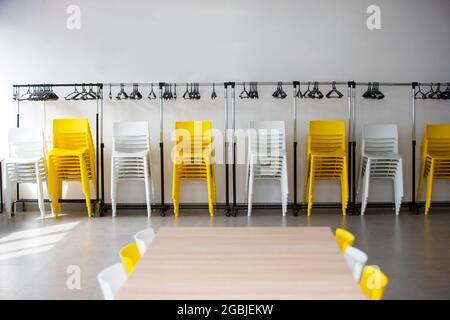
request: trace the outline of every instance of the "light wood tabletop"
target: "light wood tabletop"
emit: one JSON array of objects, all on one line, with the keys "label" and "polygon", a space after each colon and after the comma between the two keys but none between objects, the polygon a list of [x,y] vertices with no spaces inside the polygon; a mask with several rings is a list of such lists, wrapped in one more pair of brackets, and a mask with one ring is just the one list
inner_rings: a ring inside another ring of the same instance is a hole
[{"label": "light wood tabletop", "polygon": [[202,227],[161,227],[147,251],[138,263],[130,277],[119,292],[117,299],[365,299],[345,262],[335,241],[331,229],[327,227],[238,227],[234,228]]}]

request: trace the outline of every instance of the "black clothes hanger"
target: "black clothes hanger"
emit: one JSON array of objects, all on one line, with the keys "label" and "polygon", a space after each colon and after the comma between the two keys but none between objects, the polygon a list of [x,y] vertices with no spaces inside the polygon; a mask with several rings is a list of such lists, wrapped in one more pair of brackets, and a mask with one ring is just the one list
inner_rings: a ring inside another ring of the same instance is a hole
[{"label": "black clothes hanger", "polygon": [[372,98],[375,99],[379,99],[379,100],[384,98],[385,97],[383,93],[379,90],[379,84],[378,82],[374,82],[372,86]]},{"label": "black clothes hanger", "polygon": [[153,88],[153,84],[151,84],[151,90],[148,96],[149,101],[150,100],[153,100],[157,98]]},{"label": "black clothes hanger", "polygon": [[246,85],[244,81],[243,86],[243,90],[240,94],[239,96],[241,99],[245,99],[250,98],[249,93],[246,89]]},{"label": "black clothes hanger", "polygon": [[248,94],[250,99],[259,99],[259,95],[257,86],[257,82],[250,82],[250,89]]},{"label": "black clothes hanger", "polygon": [[120,89],[121,88],[119,92],[116,96],[116,99],[121,100],[125,100],[129,98],[128,94],[127,94],[124,89],[124,85],[122,82],[120,85]]},{"label": "black clothes hanger", "polygon": [[213,100],[217,98],[217,95],[215,89],[215,83],[213,83],[213,90],[211,94],[211,99],[213,99]]},{"label": "black clothes hanger", "polygon": [[325,96],[323,94],[319,89],[319,84],[318,82],[314,82],[313,90],[312,91],[308,93],[308,97],[314,99],[321,99]]},{"label": "black clothes hanger", "polygon": [[189,99],[190,97],[189,86],[187,82],[186,85],[186,89],[182,97],[184,98],[182,99]]},{"label": "black clothes hanger", "polygon": [[446,100],[450,99],[450,83],[447,83],[447,87],[445,91],[443,91],[441,95],[441,99]]},{"label": "black clothes hanger", "polygon": [[430,90],[427,92],[425,94],[427,98],[431,98],[430,96],[434,93],[433,84],[432,82],[430,85]]},{"label": "black clothes hanger", "polygon": [[437,83],[436,86],[436,88],[428,97],[432,99],[441,99],[442,91],[441,93],[440,87],[440,83]]},{"label": "black clothes hanger", "polygon": [[370,82],[368,83],[368,87],[366,91],[366,92],[363,93],[362,97],[368,99],[372,97],[372,83]]},{"label": "black clothes hanger", "polygon": [[53,87],[49,85],[47,94],[46,99],[49,100],[55,101],[59,99],[58,95],[53,91]]},{"label": "black clothes hanger", "polygon": [[299,81],[298,89],[296,93],[295,92],[295,97],[297,98],[301,98],[299,99],[303,98],[303,95],[301,91],[301,84]]},{"label": "black clothes hanger", "polygon": [[174,83],[174,86],[173,99],[175,99],[176,101],[177,97],[177,88],[176,83]]},{"label": "black clothes hanger", "polygon": [[421,86],[419,83],[418,88],[417,92],[416,90],[414,97],[415,96],[416,99],[427,99],[427,98],[426,94],[421,91]]},{"label": "black clothes hanger", "polygon": [[332,88],[326,95],[327,98],[335,98],[339,99],[343,97],[344,96],[341,92],[336,89],[336,83],[334,80],[332,83]]},{"label": "black clothes hanger", "polygon": [[287,96],[286,92],[283,90],[282,86],[282,82],[278,82],[277,88],[275,92],[271,95],[275,98],[280,99],[285,99]]},{"label": "black clothes hanger", "polygon": [[93,91],[93,85],[90,84],[88,87],[89,87],[89,91],[85,94],[85,99],[83,100],[94,100],[98,99],[98,98],[97,94]]},{"label": "black clothes hanger", "polygon": [[309,96],[310,91],[311,93],[310,88],[310,83],[308,80],[308,86],[306,91],[304,92],[302,97],[304,98],[308,98]]},{"label": "black clothes hanger", "polygon": [[111,101],[112,97],[111,84],[109,84],[109,98]]},{"label": "black clothes hanger", "polygon": [[[19,101],[24,100],[28,100],[32,95],[31,90],[30,92],[31,88],[32,87],[28,86],[27,92],[21,95],[18,99]],[[16,90],[16,98],[18,95],[18,87]]]}]

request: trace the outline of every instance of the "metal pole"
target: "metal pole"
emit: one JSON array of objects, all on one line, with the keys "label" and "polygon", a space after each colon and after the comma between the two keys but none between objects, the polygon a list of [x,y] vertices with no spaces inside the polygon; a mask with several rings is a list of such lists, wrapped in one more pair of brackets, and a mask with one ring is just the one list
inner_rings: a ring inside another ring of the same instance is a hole
[{"label": "metal pole", "polygon": [[165,83],[161,82],[160,84],[159,82],[159,90],[160,112],[160,158],[161,190],[161,216],[165,216],[166,212],[164,193],[165,186],[164,185],[164,139],[163,134],[164,130],[163,123],[163,95],[162,91],[164,86],[165,86]]},{"label": "metal pole", "polygon": [[232,152],[233,156],[232,170],[233,180],[232,178],[233,190],[233,197],[232,214],[233,216],[237,216],[238,210],[237,206],[236,191],[236,144],[235,127],[236,129],[235,120],[235,83],[233,82],[231,83],[230,83],[232,91],[231,93],[232,117],[232,128],[233,148]]},{"label": "metal pole", "polygon": [[351,188],[350,193],[352,197],[352,209],[351,213],[355,215],[356,203],[356,135],[355,137],[356,129],[356,85],[357,84],[353,83],[353,87],[352,116],[352,184]]},{"label": "metal pole", "polygon": [[294,81],[293,84],[293,100],[294,104],[293,117],[293,145],[294,167],[294,191],[293,189],[294,194],[293,203],[293,215],[297,217],[299,209],[298,207],[297,192],[297,184],[298,180],[297,173],[297,147],[298,143],[297,138],[297,109],[298,105],[297,96],[297,86],[300,86],[300,83],[298,81]]},{"label": "metal pole", "polygon": [[100,212],[100,216],[104,216],[104,214],[106,211],[105,203],[104,188],[104,151],[103,130],[103,121],[104,117],[103,110],[104,112],[103,105],[103,86],[102,84],[99,88],[100,110],[100,153],[101,157],[100,161],[101,165],[101,197]]},{"label": "metal pole", "polygon": [[229,203],[229,167],[228,150],[229,146],[228,137],[228,112],[229,114],[228,107],[228,83],[224,83],[224,108],[225,118],[224,141],[224,153],[225,175],[225,193],[226,205],[225,212],[226,216],[230,216],[231,212],[230,206]]},{"label": "metal pole", "polygon": [[99,133],[99,103],[98,98],[97,96],[96,103],[96,170],[97,181],[96,186],[96,198],[93,215],[94,217],[98,211],[99,213],[99,192],[100,176],[99,172],[100,172],[100,154]]},{"label": "metal pole", "polygon": [[[16,127],[19,128],[20,126],[20,88],[17,88],[17,108],[16,123]],[[17,183],[16,186],[17,191],[16,194],[16,200],[17,202],[20,198],[20,190],[19,183]],[[12,214],[10,215],[14,215],[15,214],[14,211],[15,207],[13,202],[11,210]],[[24,208],[24,203],[22,203],[22,204]]]},{"label": "metal pole", "polygon": [[[415,186],[416,180],[416,114],[415,93],[415,89],[418,84],[417,82],[413,82],[412,84],[412,88],[411,92],[412,96],[412,133],[411,131],[412,139],[412,193],[411,197],[412,197],[410,210],[417,210],[417,213],[419,213],[419,208],[416,202],[416,190]],[[420,180],[423,177],[419,177]]]},{"label": "metal pole", "polygon": [[347,150],[348,156],[348,178],[349,200],[349,204],[351,207],[351,195],[350,197],[351,191],[351,184],[352,180],[351,177],[351,168],[352,168],[351,164],[352,152],[351,153],[352,147],[352,142],[351,138],[352,128],[352,111],[353,89],[353,81],[349,82],[348,83],[348,140],[348,152]]}]

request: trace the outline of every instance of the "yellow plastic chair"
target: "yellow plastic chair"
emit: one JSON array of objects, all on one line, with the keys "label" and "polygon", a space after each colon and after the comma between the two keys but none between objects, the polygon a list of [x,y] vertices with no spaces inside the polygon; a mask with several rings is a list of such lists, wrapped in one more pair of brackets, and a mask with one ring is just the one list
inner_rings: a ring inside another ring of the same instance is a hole
[{"label": "yellow plastic chair", "polygon": [[136,243],[134,242],[129,244],[128,244],[122,248],[119,252],[119,256],[124,268],[127,275],[128,276],[131,274],[141,257]]},{"label": "yellow plastic chair", "polygon": [[53,122],[52,145],[53,149],[49,152],[47,157],[48,169],[48,190],[52,205],[52,211],[55,218],[61,210],[61,205],[59,202],[62,196],[62,182],[67,181],[80,181],[86,201],[88,216],[91,217],[91,209],[90,188],[89,181],[92,181],[95,189],[97,184],[95,170],[95,151],[89,126],[88,119],[55,119]]},{"label": "yellow plastic chair", "polygon": [[308,198],[308,216],[310,216],[312,208],[313,202],[314,184],[315,180],[340,180],[341,191],[342,212],[345,216],[348,203],[348,173],[346,149],[346,142],[345,121],[310,121],[307,146],[306,169],[304,184],[303,202],[306,203]]},{"label": "yellow plastic chair", "polygon": [[421,201],[421,196],[423,185],[423,180],[427,178],[426,193],[425,214],[428,214],[431,206],[433,179],[450,179],[450,125],[427,125],[422,143],[421,162],[416,201],[417,202]]},{"label": "yellow plastic chair", "polygon": [[344,254],[348,246],[352,246],[355,240],[355,236],[351,233],[350,232],[340,228],[337,228],[335,234],[335,239],[338,245],[341,250],[342,254]]},{"label": "yellow plastic chair", "polygon": [[365,296],[371,300],[381,300],[385,289],[388,283],[388,279],[386,275],[377,268],[373,266],[366,266],[363,270],[360,283],[360,287]]},{"label": "yellow plastic chair", "polygon": [[207,121],[194,121],[190,122],[176,122],[175,126],[173,168],[172,195],[174,207],[174,215],[178,216],[179,208],[180,182],[184,180],[199,180],[208,182],[207,183],[209,210],[210,216],[214,215],[216,200],[216,191],[213,160],[213,151],[211,129],[211,122]]}]

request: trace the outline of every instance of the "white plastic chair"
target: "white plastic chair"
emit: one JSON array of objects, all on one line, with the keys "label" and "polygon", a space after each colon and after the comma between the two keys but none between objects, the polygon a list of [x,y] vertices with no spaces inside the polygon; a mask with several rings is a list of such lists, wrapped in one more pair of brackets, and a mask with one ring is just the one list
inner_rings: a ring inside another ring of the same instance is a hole
[{"label": "white plastic chair", "polygon": [[354,278],[357,283],[359,283],[360,278],[365,265],[366,265],[368,258],[368,256],[362,251],[354,247],[350,246],[348,246],[345,251],[344,256],[348,266],[352,272]]},{"label": "white plastic chair", "polygon": [[135,234],[134,238],[138,248],[140,255],[143,256],[147,249],[150,243],[151,243],[155,236],[154,230],[152,228],[148,228],[140,231]]},{"label": "white plastic chair", "polygon": [[403,196],[403,184],[402,159],[398,152],[398,140],[397,125],[391,124],[375,124],[373,125],[366,125],[363,130],[362,145],[362,152],[358,183],[358,193],[362,190],[361,209],[361,215],[364,215],[366,209],[369,193],[369,189],[370,179],[388,179],[392,180],[394,184],[395,202],[395,212],[398,216]]},{"label": "white plastic chair", "polygon": [[120,289],[126,281],[127,277],[123,265],[120,263],[116,263],[104,269],[98,274],[97,279],[101,288],[103,295],[105,300],[113,300]]},{"label": "white plastic chair", "polygon": [[11,128],[8,135],[9,147],[9,156],[4,160],[5,180],[5,206],[10,218],[12,210],[12,204],[17,201],[16,184],[21,183],[36,183],[37,189],[38,206],[42,217],[45,215],[45,211],[43,185],[43,181],[46,181],[46,176],[45,147],[43,133],[40,129],[30,128]]},{"label": "white plastic chair", "polygon": [[282,213],[284,217],[287,211],[288,191],[287,161],[286,150],[285,125],[284,121],[251,121],[249,125],[248,153],[247,164],[246,185],[248,205],[248,216],[251,216],[252,208],[253,189],[255,180],[280,180],[281,192]]},{"label": "white plastic chair", "polygon": [[111,160],[111,187],[112,215],[116,217],[117,199],[117,189],[118,181],[127,180],[131,180],[144,181],[147,206],[147,216],[151,217],[151,199],[154,195],[154,190],[151,172],[149,129],[148,122],[144,121],[138,121],[136,122],[124,122],[114,123],[113,134],[113,148]]}]

